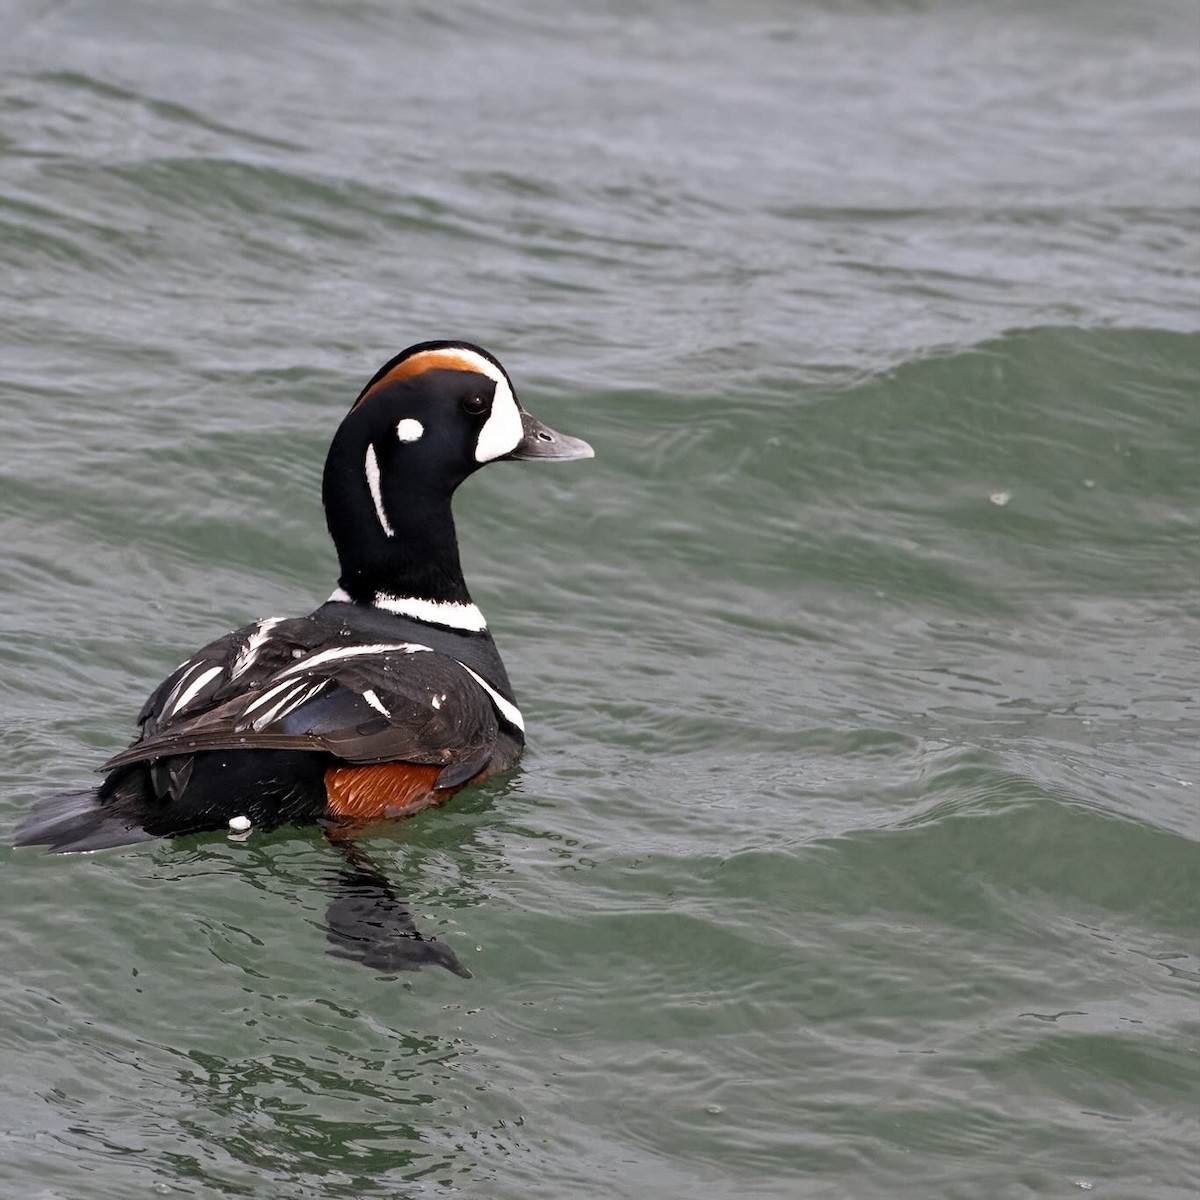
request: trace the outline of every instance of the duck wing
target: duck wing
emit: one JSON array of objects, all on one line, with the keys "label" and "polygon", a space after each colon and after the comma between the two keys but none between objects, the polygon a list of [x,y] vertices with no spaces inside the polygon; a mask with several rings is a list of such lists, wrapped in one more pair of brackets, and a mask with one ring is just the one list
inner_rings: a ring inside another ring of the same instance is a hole
[{"label": "duck wing", "polygon": [[138,740],[103,765],[101,771],[209,750],[278,750],[323,751],[349,764],[364,765],[400,761],[441,767],[435,786],[446,789],[464,782],[489,765],[503,724],[520,727],[516,707],[464,664],[417,642],[375,642],[328,647],[328,632],[307,618],[261,621],[218,639],[175,670],[150,697],[138,718],[143,730]]}]

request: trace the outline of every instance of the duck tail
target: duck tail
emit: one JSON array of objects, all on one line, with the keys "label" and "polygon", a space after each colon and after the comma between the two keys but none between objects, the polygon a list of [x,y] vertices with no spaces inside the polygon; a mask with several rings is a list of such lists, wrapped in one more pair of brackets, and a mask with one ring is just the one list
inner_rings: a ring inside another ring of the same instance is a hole
[{"label": "duck tail", "polygon": [[133,816],[109,799],[102,800],[99,789],[94,788],[51,796],[36,802],[31,812],[17,825],[13,840],[15,846],[42,845],[51,853],[61,853],[93,851],[150,840],[153,836],[145,831]]}]

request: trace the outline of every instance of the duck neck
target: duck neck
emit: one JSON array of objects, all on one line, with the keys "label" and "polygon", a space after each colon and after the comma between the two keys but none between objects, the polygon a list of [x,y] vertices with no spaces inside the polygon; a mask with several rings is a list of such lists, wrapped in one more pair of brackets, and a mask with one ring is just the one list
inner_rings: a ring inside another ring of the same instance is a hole
[{"label": "duck neck", "polygon": [[389,517],[390,533],[384,531],[373,519],[347,537],[334,536],[340,563],[339,587],[355,602],[376,603],[381,598],[411,599],[444,604],[471,604],[471,600],[463,574],[449,497],[424,497],[422,502],[406,505],[402,514]]}]

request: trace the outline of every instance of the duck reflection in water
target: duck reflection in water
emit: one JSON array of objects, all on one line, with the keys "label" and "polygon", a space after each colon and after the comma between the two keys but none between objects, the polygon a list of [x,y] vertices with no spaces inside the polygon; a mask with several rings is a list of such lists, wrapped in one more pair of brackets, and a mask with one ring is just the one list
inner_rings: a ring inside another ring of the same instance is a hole
[{"label": "duck reflection in water", "polygon": [[419,931],[408,903],[398,897],[383,871],[365,850],[341,831],[331,830],[327,835],[328,841],[344,856],[345,866],[330,878],[335,893],[326,910],[327,935],[333,956],[352,960],[383,973],[414,972],[431,965],[440,966],[465,980],[473,976],[447,944]]}]

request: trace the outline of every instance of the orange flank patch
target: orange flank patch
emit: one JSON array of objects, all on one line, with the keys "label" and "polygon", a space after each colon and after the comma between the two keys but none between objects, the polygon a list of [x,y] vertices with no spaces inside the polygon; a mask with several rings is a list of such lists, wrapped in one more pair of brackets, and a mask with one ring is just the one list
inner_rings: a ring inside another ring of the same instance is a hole
[{"label": "orange flank patch", "polygon": [[372,765],[331,767],[324,773],[329,815],[354,821],[369,821],[405,816],[448,798],[458,789],[437,790],[434,786],[440,767],[397,762]]},{"label": "orange flank patch", "polygon": [[377,391],[386,386],[409,379],[434,369],[466,371],[479,374],[478,361],[468,357],[453,349],[428,350],[414,355],[401,362],[365,390],[355,403],[355,409]]}]

